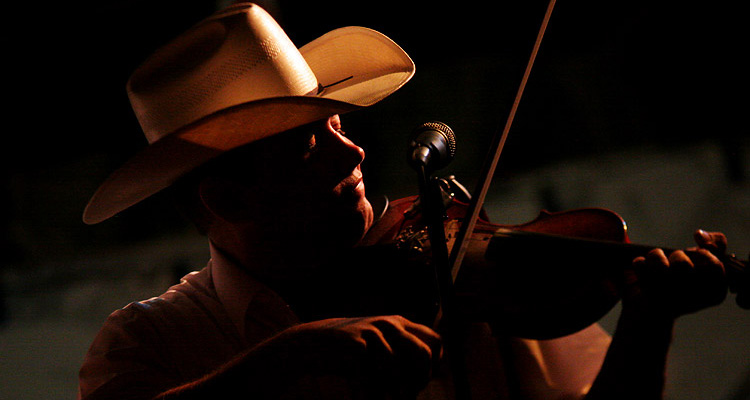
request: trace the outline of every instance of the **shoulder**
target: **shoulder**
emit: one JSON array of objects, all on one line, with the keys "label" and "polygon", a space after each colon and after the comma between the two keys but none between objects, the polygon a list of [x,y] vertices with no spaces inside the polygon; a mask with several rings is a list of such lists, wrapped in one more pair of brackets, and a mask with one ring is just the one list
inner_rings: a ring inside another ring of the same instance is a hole
[{"label": "shoulder", "polygon": [[156,344],[179,353],[195,343],[209,343],[220,342],[240,345],[239,337],[236,329],[218,298],[212,282],[210,267],[186,275],[179,284],[172,286],[164,293],[157,297],[131,303],[125,307],[112,313],[103,327],[121,331],[121,335],[135,337],[139,342]]},{"label": "shoulder", "polygon": [[154,382],[154,385],[162,385],[167,382],[180,382],[200,376],[225,362],[244,348],[243,344],[232,323],[221,306],[212,287],[209,268],[187,276],[160,296],[146,300],[134,302],[110,314],[92,343],[80,371],[80,388],[81,394],[114,390],[116,394],[127,389],[129,382]]}]

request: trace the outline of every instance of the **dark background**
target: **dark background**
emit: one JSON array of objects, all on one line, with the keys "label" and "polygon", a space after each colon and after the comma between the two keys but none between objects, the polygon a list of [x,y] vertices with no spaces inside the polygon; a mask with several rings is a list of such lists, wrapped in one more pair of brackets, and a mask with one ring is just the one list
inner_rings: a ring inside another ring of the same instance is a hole
[{"label": "dark background", "polygon": [[[747,63],[741,57],[747,44],[742,11],[736,2],[703,3],[583,0],[558,2],[504,152],[488,202],[489,211],[503,222],[519,223],[532,218],[542,208],[553,210],[586,206],[620,206],[636,238],[674,246],[690,245],[690,230],[704,225],[731,233],[735,252],[750,253],[748,211],[748,138],[746,124]],[[0,188],[3,192],[0,237],[4,254],[1,266],[3,352],[26,348],[30,330],[46,317],[60,321],[50,333],[39,333],[40,341],[53,336],[65,346],[69,320],[88,328],[72,340],[83,343],[69,350],[72,359],[53,370],[74,373],[90,334],[108,313],[87,303],[108,291],[86,283],[93,276],[118,279],[161,276],[158,268],[142,270],[112,260],[132,249],[142,249],[141,261],[150,263],[152,254],[177,253],[193,242],[192,230],[157,196],[100,225],[86,226],[80,221],[83,207],[102,179],[146,144],[123,89],[130,72],[157,47],[203,18],[218,6],[214,1],[127,1],[31,2],[7,6],[2,26],[4,119]],[[505,121],[547,4],[539,0],[439,3],[317,1],[305,2],[280,0],[263,4],[299,46],[340,25],[363,25],[387,34],[411,55],[417,66],[416,77],[399,92],[374,107],[344,117],[345,128],[368,151],[364,166],[368,195],[398,198],[416,192],[416,177],[403,160],[410,129],[428,120],[441,120],[453,128],[458,138],[458,158],[446,169],[472,189],[492,138]],[[741,391],[743,363],[715,394],[721,396]],[[202,267],[200,259],[183,268],[184,259],[169,257],[169,271]],[[141,292],[120,287],[124,299],[136,300]],[[24,378],[9,378],[9,387],[24,387]],[[39,354],[15,355],[21,363]],[[92,259],[112,267],[105,270],[92,265]],[[173,244],[155,251],[149,243]],[[187,253],[203,254],[191,246]]]},{"label": "dark background", "polygon": [[[746,62],[739,57],[744,44],[739,11],[732,2],[716,2],[709,6],[668,2],[613,2],[579,1],[558,4],[506,147],[498,177],[571,158],[648,144],[673,148],[710,139],[722,145],[728,175],[737,180],[744,179],[743,162],[736,148],[745,135],[743,114]],[[140,212],[98,228],[79,225],[81,209],[100,180],[146,143],[125,98],[124,86],[130,72],[157,47],[213,11],[214,1],[150,1],[33,3],[27,6],[11,6],[2,38],[5,51],[6,143],[3,147],[3,186],[6,190],[4,227],[29,226],[29,236],[50,235],[48,247],[64,242],[52,251],[67,251],[109,241],[140,240],[144,234],[157,234],[175,223],[169,218],[154,221],[153,212],[163,216],[158,201],[137,208]],[[385,32],[410,54],[417,65],[417,77],[400,92],[379,106],[344,119],[369,153],[365,164],[370,191],[398,197],[410,191],[411,181],[391,177],[410,174],[401,156],[408,131],[429,118],[449,123],[458,136],[459,153],[452,169],[470,186],[486,152],[491,137],[504,123],[547,3],[537,0],[463,3],[443,5],[381,1],[374,3],[337,1],[293,2],[281,0],[267,6],[299,46],[332,29],[344,25],[362,25]],[[5,233],[17,257],[38,257],[45,249],[32,249]],[[34,199],[24,197],[14,185],[27,185],[29,179],[51,187],[19,189],[34,191]]]}]

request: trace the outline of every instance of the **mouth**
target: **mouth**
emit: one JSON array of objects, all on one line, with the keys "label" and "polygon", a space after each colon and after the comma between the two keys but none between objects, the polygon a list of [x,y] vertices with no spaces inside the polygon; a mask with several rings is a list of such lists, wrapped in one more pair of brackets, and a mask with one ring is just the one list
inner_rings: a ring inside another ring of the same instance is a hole
[{"label": "mouth", "polygon": [[341,185],[342,192],[355,192],[360,190],[364,188],[364,182],[362,176],[356,177],[358,176],[351,176],[343,181]]},{"label": "mouth", "polygon": [[359,177],[354,179],[353,184],[355,190],[360,188],[364,186],[364,182],[362,177],[361,176]]},{"label": "mouth", "polygon": [[349,197],[364,197],[364,182],[362,174],[356,169],[350,176],[341,181],[338,188],[342,197],[350,198]]}]

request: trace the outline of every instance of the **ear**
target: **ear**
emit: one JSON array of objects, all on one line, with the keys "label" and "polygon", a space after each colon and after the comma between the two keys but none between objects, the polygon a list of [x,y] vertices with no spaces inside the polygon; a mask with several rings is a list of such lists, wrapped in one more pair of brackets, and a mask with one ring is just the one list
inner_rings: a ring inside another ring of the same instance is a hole
[{"label": "ear", "polygon": [[199,195],[205,209],[216,218],[229,222],[239,222],[247,220],[250,215],[251,208],[249,200],[249,190],[245,187],[230,180],[214,177],[206,177],[199,183]]}]

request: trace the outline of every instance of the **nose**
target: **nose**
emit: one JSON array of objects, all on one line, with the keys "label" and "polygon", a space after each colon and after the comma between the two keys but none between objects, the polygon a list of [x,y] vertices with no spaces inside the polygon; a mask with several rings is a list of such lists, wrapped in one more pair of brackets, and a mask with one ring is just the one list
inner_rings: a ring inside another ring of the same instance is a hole
[{"label": "nose", "polygon": [[342,130],[335,130],[331,129],[328,136],[326,149],[329,151],[328,158],[333,163],[335,163],[336,168],[342,172],[349,172],[354,169],[363,162],[365,155],[364,150],[343,134]]},{"label": "nose", "polygon": [[344,158],[354,166],[356,166],[362,163],[365,157],[365,151],[361,147],[356,144],[350,139],[345,136],[339,131],[337,131],[337,135],[341,141],[342,151],[342,158]]}]

